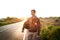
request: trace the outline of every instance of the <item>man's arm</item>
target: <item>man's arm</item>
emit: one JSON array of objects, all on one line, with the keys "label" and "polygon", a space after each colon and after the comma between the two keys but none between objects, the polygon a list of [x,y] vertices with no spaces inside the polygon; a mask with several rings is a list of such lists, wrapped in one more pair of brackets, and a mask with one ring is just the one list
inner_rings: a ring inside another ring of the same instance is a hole
[{"label": "man's arm", "polygon": [[41,24],[40,23],[40,19],[38,19],[38,35],[40,35]]},{"label": "man's arm", "polygon": [[26,25],[26,21],[23,25],[22,32],[24,32],[24,29]]},{"label": "man's arm", "polygon": [[28,23],[29,25],[28,21],[29,23],[29,18],[28,20],[24,22],[22,30],[23,33],[24,31],[24,29],[29,26]]},{"label": "man's arm", "polygon": [[23,24],[22,32],[24,32],[24,26]]}]

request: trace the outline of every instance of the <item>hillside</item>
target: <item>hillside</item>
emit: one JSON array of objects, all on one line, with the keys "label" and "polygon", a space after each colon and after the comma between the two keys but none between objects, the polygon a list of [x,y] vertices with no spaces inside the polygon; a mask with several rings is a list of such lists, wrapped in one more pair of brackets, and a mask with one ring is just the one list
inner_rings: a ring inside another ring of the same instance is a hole
[{"label": "hillside", "polygon": [[41,25],[42,27],[47,28],[49,26],[60,26],[60,17],[54,17],[42,18],[40,16],[39,20],[40,18]]},{"label": "hillside", "polygon": [[13,17],[8,17],[0,19],[0,26],[1,26],[14,23],[22,21],[24,19]]}]

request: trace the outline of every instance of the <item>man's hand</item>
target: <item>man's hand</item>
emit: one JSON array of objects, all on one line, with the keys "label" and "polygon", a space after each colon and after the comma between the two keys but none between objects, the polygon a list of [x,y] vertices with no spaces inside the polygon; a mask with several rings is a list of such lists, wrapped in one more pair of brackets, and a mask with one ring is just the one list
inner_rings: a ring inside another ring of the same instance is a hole
[{"label": "man's hand", "polygon": [[40,35],[37,35],[37,37],[40,37]]},{"label": "man's hand", "polygon": [[24,32],[24,30],[21,31]]}]

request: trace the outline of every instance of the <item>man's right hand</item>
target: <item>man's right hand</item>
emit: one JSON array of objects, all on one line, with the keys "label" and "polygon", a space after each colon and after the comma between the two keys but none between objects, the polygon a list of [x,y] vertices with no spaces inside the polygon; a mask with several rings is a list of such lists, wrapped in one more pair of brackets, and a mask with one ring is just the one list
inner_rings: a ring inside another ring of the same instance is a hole
[{"label": "man's right hand", "polygon": [[21,31],[24,32],[24,30]]}]

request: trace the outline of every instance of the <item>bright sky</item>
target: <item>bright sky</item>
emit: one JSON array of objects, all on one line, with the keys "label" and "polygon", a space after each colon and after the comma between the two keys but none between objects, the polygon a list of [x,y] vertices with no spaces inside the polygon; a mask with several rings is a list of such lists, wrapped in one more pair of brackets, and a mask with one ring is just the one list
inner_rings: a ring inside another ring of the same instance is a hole
[{"label": "bright sky", "polygon": [[39,17],[45,17],[56,16],[60,16],[60,0],[0,0],[0,18],[3,18],[8,16],[13,17],[26,17],[30,16],[30,11],[31,9],[35,9],[37,12],[36,16],[37,15]]}]

